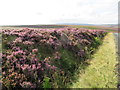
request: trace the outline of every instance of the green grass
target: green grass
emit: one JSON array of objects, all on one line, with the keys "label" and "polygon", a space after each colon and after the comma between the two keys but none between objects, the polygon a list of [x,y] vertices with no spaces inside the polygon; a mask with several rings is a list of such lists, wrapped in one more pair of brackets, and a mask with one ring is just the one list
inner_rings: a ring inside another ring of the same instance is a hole
[{"label": "green grass", "polygon": [[91,26],[79,25],[68,25],[68,26],[77,28],[81,28],[94,29],[100,29],[100,27],[98,26]]},{"label": "green grass", "polygon": [[77,82],[74,82],[71,86],[70,84],[70,88],[116,88],[117,84],[117,78],[116,69],[115,65],[117,64],[116,55],[117,57],[116,53],[116,49],[115,44],[114,37],[112,33],[109,33],[104,39],[103,43],[95,53],[92,57],[92,59],[87,61],[90,65],[86,66],[88,67],[84,69],[86,70],[81,70],[81,74],[80,72],[78,76]]}]

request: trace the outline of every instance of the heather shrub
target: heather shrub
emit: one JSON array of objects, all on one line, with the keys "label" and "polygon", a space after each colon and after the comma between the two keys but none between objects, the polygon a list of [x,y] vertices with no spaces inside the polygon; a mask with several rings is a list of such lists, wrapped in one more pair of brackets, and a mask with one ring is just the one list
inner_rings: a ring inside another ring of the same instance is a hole
[{"label": "heather shrub", "polygon": [[3,30],[2,34],[3,34],[3,45],[2,66],[2,72],[3,88],[9,88],[7,89],[14,88],[41,88],[62,87],[66,87],[67,83],[71,82],[71,78],[81,62],[84,61],[91,56],[91,55],[102,42],[103,37],[108,33],[102,30],[91,30],[85,29],[71,28],[51,29],[29,29],[25,28],[27,29],[15,30]]}]

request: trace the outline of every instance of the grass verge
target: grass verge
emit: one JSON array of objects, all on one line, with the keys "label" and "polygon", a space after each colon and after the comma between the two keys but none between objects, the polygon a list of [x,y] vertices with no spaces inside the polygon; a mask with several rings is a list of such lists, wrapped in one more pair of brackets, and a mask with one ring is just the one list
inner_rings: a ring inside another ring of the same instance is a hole
[{"label": "grass verge", "polygon": [[[116,55],[117,57],[116,52],[116,50],[114,38],[113,33],[110,33],[104,38],[103,43],[92,57],[92,59],[91,60],[87,60],[87,62],[91,65],[87,65],[89,66],[84,70],[80,70],[81,73],[78,73],[80,74],[76,76],[80,78],[77,79],[77,82],[74,82],[71,86],[70,84],[70,88],[116,88],[117,84],[117,78],[116,69],[115,65],[117,64]],[[83,64],[82,66],[84,66]]]}]

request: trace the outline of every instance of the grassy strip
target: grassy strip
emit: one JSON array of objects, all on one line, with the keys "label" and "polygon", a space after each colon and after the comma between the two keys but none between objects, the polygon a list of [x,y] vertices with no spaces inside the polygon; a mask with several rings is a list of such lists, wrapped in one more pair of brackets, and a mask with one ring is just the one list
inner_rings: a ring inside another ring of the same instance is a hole
[{"label": "grassy strip", "polygon": [[81,28],[94,29],[100,29],[102,27],[96,26],[92,26],[80,25],[68,25],[68,26],[76,28]]},{"label": "grassy strip", "polygon": [[77,82],[73,83],[70,87],[71,88],[116,88],[117,84],[117,75],[115,70],[116,70],[115,66],[117,62],[116,59],[116,53],[115,46],[114,37],[112,33],[109,33],[105,38],[103,42],[103,43],[92,57],[94,57],[90,60],[88,60],[89,64],[90,64],[85,70],[85,71],[78,75],[79,77]]}]

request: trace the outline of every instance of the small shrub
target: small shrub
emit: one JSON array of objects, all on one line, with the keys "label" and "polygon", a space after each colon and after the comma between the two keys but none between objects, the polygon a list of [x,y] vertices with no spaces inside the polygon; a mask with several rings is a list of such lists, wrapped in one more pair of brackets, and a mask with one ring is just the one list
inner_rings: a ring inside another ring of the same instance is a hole
[{"label": "small shrub", "polygon": [[77,29],[79,28],[62,28],[58,29],[32,29],[12,30],[3,30],[2,35],[3,33],[3,50],[2,59],[3,57],[2,64],[2,71],[3,77],[2,75],[3,83],[3,88],[8,88],[6,89],[15,88],[44,88],[59,87],[63,87],[65,88],[67,84],[71,81],[71,77],[73,76],[75,71],[81,62],[85,60],[90,57],[90,54],[96,50],[96,49],[102,42],[103,37],[107,34],[105,31],[99,30]]}]

